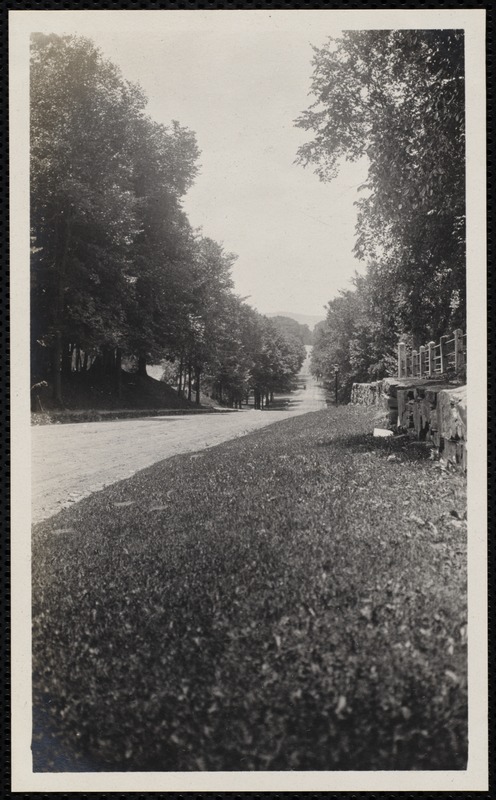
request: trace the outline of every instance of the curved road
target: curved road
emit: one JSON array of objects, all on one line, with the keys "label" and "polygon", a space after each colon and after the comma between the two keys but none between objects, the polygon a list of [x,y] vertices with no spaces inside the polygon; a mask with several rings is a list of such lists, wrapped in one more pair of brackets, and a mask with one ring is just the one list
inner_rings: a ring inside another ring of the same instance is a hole
[{"label": "curved road", "polygon": [[35,523],[49,517],[80,499],[110,484],[128,477],[144,468],[173,455],[200,450],[243,435],[283,419],[324,408],[326,404],[325,393],[309,373],[309,357],[311,348],[307,346],[307,357],[299,376],[300,387],[289,395],[279,396],[271,409],[260,411],[250,409],[209,414],[164,416],[101,422],[38,426],[32,427],[32,518]]}]

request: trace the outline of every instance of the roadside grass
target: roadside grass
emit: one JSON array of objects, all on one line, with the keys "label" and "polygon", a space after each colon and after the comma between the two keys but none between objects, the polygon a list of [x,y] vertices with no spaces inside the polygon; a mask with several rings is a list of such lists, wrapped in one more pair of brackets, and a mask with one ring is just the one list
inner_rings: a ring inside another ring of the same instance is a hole
[{"label": "roadside grass", "polygon": [[465,482],[461,475],[448,475],[428,458],[425,448],[408,444],[405,439],[373,439],[370,411],[346,406],[297,417],[197,454],[176,456],[91,496],[33,529],[33,640],[35,705],[50,709],[54,728],[75,753],[91,759],[96,770],[266,770],[465,769],[467,753],[466,651],[466,561]]},{"label": "roadside grass", "polygon": [[148,375],[144,376],[122,370],[120,393],[116,391],[115,378],[107,375],[99,375],[90,370],[86,372],[74,372],[64,377],[63,388],[63,407],[58,406],[53,397],[53,386],[48,382],[44,382],[32,395],[32,424],[40,424],[91,421],[109,417],[112,413],[136,410],[140,412],[167,409],[193,409],[196,405],[186,399],[178,396],[176,391],[164,382],[155,379]]}]

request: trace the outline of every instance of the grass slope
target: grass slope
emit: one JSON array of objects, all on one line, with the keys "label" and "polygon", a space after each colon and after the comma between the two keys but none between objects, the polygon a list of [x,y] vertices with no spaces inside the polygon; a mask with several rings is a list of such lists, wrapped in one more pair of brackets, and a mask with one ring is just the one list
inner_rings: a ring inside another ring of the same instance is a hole
[{"label": "grass slope", "polygon": [[[68,410],[99,410],[158,408],[189,408],[192,404],[177,394],[170,386],[149,376],[141,376],[135,373],[129,373],[124,370],[121,371],[121,395],[117,396],[113,378],[90,371],[82,373],[73,373],[64,377],[63,386],[64,408]],[[47,412],[53,411],[59,408],[53,399],[53,388],[49,385],[37,391],[43,408]],[[36,413],[40,411],[39,405],[33,399],[33,411]]]},{"label": "grass slope", "polygon": [[418,447],[370,437],[371,417],[362,409],[348,407],[307,414],[197,454],[171,458],[84,500],[35,528],[33,555],[35,704],[50,708],[55,727],[70,747],[90,758],[95,769],[150,770],[463,769],[466,763],[466,649],[464,479],[447,475]]}]

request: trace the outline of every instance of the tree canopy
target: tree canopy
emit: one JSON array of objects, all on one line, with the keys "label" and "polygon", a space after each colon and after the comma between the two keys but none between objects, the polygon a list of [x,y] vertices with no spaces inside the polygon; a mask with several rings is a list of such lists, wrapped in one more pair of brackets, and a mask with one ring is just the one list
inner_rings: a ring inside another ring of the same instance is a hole
[{"label": "tree canopy", "polygon": [[312,333],[308,325],[300,323],[293,318],[281,315],[275,315],[270,317],[271,320],[280,331],[296,338],[304,345],[311,345],[313,341]]},{"label": "tree canopy", "polygon": [[314,51],[311,91],[315,98],[309,109],[302,114],[295,124],[312,133],[314,138],[299,148],[298,163],[313,166],[321,181],[335,179],[343,159],[354,161],[364,157],[368,160],[368,174],[358,204],[355,255],[366,264],[366,285],[361,288],[369,294],[372,309],[389,317],[396,334],[411,335],[417,344],[437,337],[453,327],[465,327],[466,270],[465,265],[465,177],[464,48],[463,31],[452,30],[347,31],[338,39],[330,39],[325,46]]},{"label": "tree canopy", "polygon": [[129,83],[89,40],[83,37],[34,34],[31,51],[31,200],[32,382],[47,378],[53,385],[55,400],[63,404],[63,381],[73,372],[94,370],[113,375],[118,393],[123,358],[145,376],[147,364],[167,359],[177,365],[178,390],[191,398],[193,381],[199,403],[201,375],[207,379],[213,392],[228,402],[238,402],[251,389],[264,394],[287,384],[290,375],[299,369],[301,356],[291,337],[281,333],[234,294],[231,272],[236,256],[191,227],[180,202],[198,174],[199,151],[194,133],[173,120],[168,126],[155,122],[146,113],[146,98],[140,87]]}]

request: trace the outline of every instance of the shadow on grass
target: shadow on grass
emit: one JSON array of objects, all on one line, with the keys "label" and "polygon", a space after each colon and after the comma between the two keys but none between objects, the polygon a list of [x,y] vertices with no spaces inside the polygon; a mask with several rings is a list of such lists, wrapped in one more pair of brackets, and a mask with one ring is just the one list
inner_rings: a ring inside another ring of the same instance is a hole
[{"label": "shadow on grass", "polygon": [[300,408],[303,403],[305,399],[304,397],[298,398],[285,397],[281,398],[277,398],[272,401],[269,406],[265,406],[263,410],[266,411],[270,411],[291,410]]},{"label": "shadow on grass", "polygon": [[353,434],[345,436],[341,436],[318,442],[317,447],[324,447],[337,448],[355,453],[377,453],[385,456],[396,455],[403,460],[416,461],[430,460],[433,446],[428,442],[413,440],[406,435],[400,435],[389,437],[375,437],[371,434]]}]

